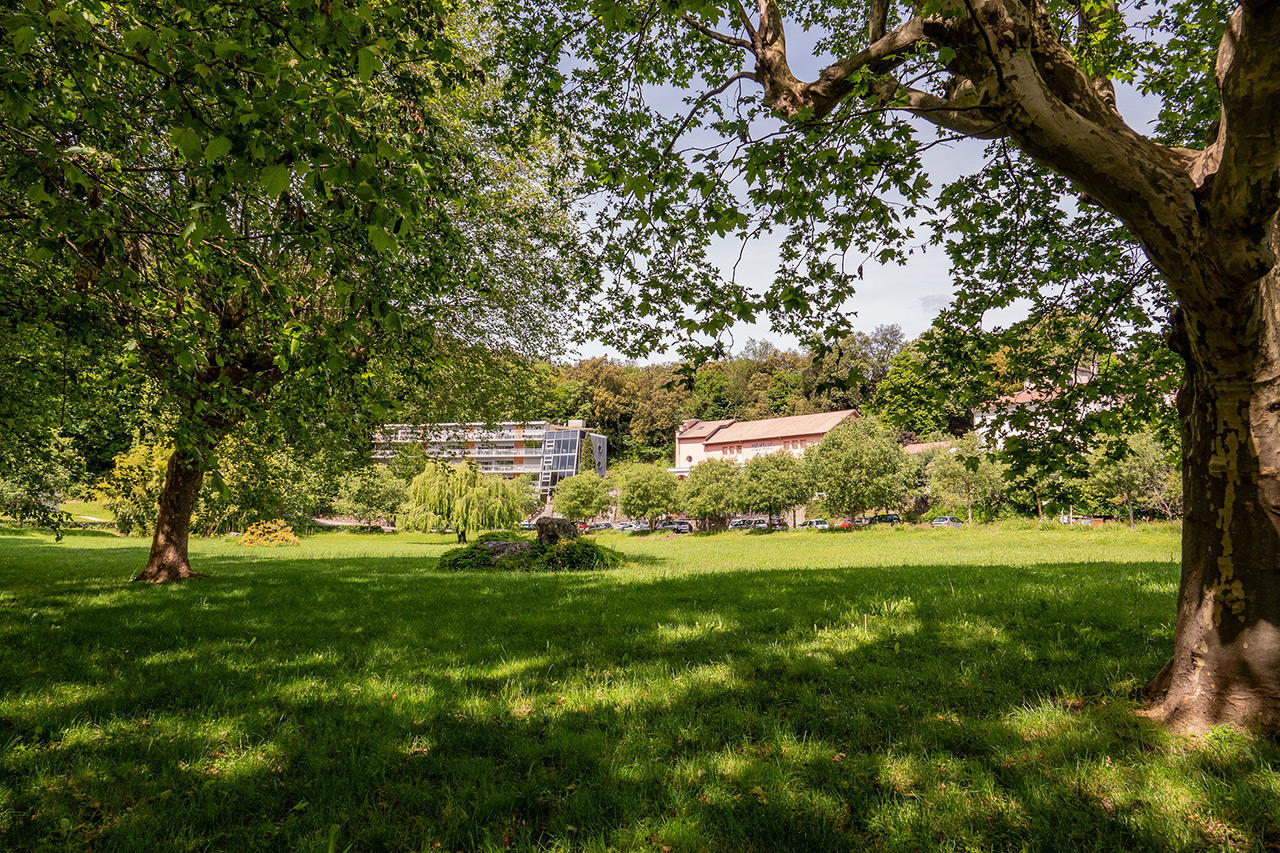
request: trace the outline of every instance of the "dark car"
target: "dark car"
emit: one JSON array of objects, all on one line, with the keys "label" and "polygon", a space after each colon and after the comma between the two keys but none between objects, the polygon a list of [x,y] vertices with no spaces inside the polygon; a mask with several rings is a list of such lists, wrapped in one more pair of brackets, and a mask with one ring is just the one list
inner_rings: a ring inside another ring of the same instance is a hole
[{"label": "dark car", "polygon": [[886,513],[884,514],[878,514],[872,518],[871,523],[876,524],[901,524],[901,517],[896,513]]}]

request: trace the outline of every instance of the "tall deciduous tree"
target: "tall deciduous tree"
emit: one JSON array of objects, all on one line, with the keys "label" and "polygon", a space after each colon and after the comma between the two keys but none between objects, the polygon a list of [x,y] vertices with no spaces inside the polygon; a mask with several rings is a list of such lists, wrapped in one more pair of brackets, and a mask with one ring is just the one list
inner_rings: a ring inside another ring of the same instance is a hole
[{"label": "tall deciduous tree", "polygon": [[745,464],[738,479],[737,501],[739,508],[749,511],[762,511],[768,514],[770,520],[803,503],[813,496],[814,488],[806,465],[799,459],[786,452],[777,452],[754,457]]},{"label": "tall deciduous tree", "polygon": [[623,467],[618,473],[619,510],[628,517],[646,519],[653,525],[659,516],[676,511],[678,495],[678,479],[661,465],[634,464]]},{"label": "tall deciduous tree", "polygon": [[692,467],[680,487],[680,504],[686,514],[701,520],[709,526],[723,527],[738,505],[738,486],[741,468],[735,461],[724,459],[707,459]]},{"label": "tall deciduous tree", "polygon": [[[1179,398],[1184,447],[1186,516],[1178,615],[1170,663],[1154,682],[1154,717],[1191,730],[1220,722],[1280,726],[1280,196],[1280,4],[1267,0],[1222,5],[1173,0],[1134,11],[1145,26],[1131,29],[1115,4],[1041,0],[869,0],[864,4],[787,0],[662,5],[582,0],[510,13],[517,32],[528,33],[557,61],[522,64],[538,104],[572,110],[578,134],[594,126],[588,176],[617,193],[599,233],[620,248],[601,253],[622,282],[619,305],[648,307],[659,290],[668,296],[636,338],[669,328],[692,338],[718,335],[739,317],[798,308],[800,320],[836,318],[864,257],[900,258],[911,246],[911,220],[902,212],[926,198],[919,130],[996,141],[979,185],[965,196],[988,212],[971,220],[971,229],[1003,229],[1013,247],[1023,243],[1072,260],[1072,292],[1098,297],[1090,315],[1151,331],[1162,301],[1175,307],[1170,340],[1186,365]],[[781,231],[777,282],[762,293],[717,275],[709,260],[718,238],[745,237]],[[1159,122],[1150,134],[1132,128],[1117,109],[1113,78],[1132,79],[1163,100]],[[1036,304],[1054,302],[1064,293],[1049,263],[1006,270]],[[1041,183],[1051,191],[1031,231],[1001,213],[1036,194]],[[678,111],[650,96],[661,83],[695,90]],[[799,28],[813,33],[814,55],[795,55]],[[685,305],[709,309],[694,318]]]},{"label": "tall deciduous tree", "polygon": [[936,502],[965,507],[968,523],[973,524],[973,511],[975,506],[989,515],[994,512],[1003,496],[1004,484],[1004,466],[983,450],[974,434],[970,433],[947,450],[939,452],[929,464],[926,474],[929,487]]},{"label": "tall deciduous tree", "polygon": [[408,483],[396,475],[387,465],[371,464],[346,473],[340,478],[334,508],[337,513],[350,516],[367,525],[388,522],[394,524],[402,506],[408,497]]},{"label": "tall deciduous tree", "polygon": [[[267,400],[285,377],[345,387],[403,322],[406,291],[390,257],[425,222],[448,235],[441,213],[451,155],[425,102],[458,73],[457,53],[440,27],[444,8],[433,3],[210,5],[177,1],[154,5],[57,3],[14,10],[3,17],[4,39],[14,46],[0,57],[4,122],[0,122],[0,204],[7,226],[4,237],[34,261],[58,265],[82,300],[103,307],[124,331],[134,368],[158,383],[174,449],[167,466],[150,558],[139,579],[164,581],[193,575],[186,552],[191,512],[214,447],[236,426],[265,412]],[[439,254],[441,239],[416,246],[424,261]]]},{"label": "tall deciduous tree", "polygon": [[160,582],[192,576],[187,549],[192,508],[219,441],[245,424],[270,420],[290,433],[334,427],[315,410],[342,408],[357,436],[391,404],[395,371],[420,375],[477,351],[494,336],[519,341],[547,339],[539,320],[558,293],[553,273],[534,294],[525,275],[554,256],[541,236],[554,228],[538,207],[547,187],[520,177],[537,156],[501,170],[475,150],[490,143],[460,116],[469,101],[457,91],[480,80],[448,25],[451,9],[437,0],[212,5],[181,0],[166,0],[154,5],[56,2],[15,7],[0,18],[6,50],[0,54],[0,255],[4,272],[35,264],[58,276],[57,285],[120,329],[128,370],[156,388],[153,419],[174,450],[168,462],[149,560],[139,579]]},{"label": "tall deciduous tree", "polygon": [[814,489],[823,496],[823,502],[831,512],[847,516],[859,515],[872,508],[899,509],[908,500],[917,479],[917,466],[897,442],[898,431],[873,417],[862,417],[841,425],[826,435],[818,445],[807,450],[805,461],[811,472]]},{"label": "tall deciduous tree", "polygon": [[931,364],[917,341],[891,357],[889,371],[877,386],[875,396],[869,408],[893,425],[921,436],[945,432],[961,434],[972,429],[974,416],[939,365]]},{"label": "tall deciduous tree", "polygon": [[1162,493],[1171,469],[1167,459],[1168,453],[1151,434],[1127,435],[1121,445],[1110,452],[1100,447],[1090,458],[1090,482],[1111,502],[1127,508],[1129,527],[1134,528],[1134,504],[1152,498]]}]

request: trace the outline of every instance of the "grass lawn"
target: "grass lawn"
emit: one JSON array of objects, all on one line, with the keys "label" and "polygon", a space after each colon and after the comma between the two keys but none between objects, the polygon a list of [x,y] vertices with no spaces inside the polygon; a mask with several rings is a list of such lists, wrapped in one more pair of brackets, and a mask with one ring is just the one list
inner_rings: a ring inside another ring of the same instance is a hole
[{"label": "grass lawn", "polygon": [[89,518],[94,519],[101,519],[107,521],[115,521],[115,514],[103,504],[99,502],[77,501],[63,502],[59,508],[72,515],[75,519],[80,520]]},{"label": "grass lawn", "polygon": [[1193,739],[1172,736],[1134,714],[1135,691],[1158,670],[1170,648],[1177,580],[1177,531],[1154,526],[1138,530],[885,529],[706,536],[600,537],[633,558],[624,569],[596,575],[443,574],[432,567],[448,540],[432,536],[323,534],[292,548],[258,551],[219,541],[193,542],[195,566],[211,577],[177,587],[127,584],[146,558],[146,541],[73,531],[61,542],[27,531],[0,528],[0,850],[459,851],[515,849],[680,851],[1157,850],[1280,850],[1280,749],[1276,741],[1222,731]]}]

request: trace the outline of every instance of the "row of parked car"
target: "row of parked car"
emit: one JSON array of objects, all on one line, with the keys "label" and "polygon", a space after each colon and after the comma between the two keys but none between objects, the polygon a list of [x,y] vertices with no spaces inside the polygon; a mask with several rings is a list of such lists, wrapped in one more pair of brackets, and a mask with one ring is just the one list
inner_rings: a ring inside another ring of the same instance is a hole
[{"label": "row of parked car", "polygon": [[[660,523],[653,529],[647,521],[625,521],[612,526],[609,522],[581,523],[577,525],[580,531],[589,532],[602,530],[635,531],[648,531],[652,529],[679,533],[691,533],[693,528],[690,522],[682,520],[673,520]],[[798,529],[827,530],[835,528],[847,529],[878,524],[901,524],[902,520],[898,513],[885,513],[867,517],[844,518],[833,525],[825,519],[810,519],[798,525]],[[787,530],[785,519],[752,519],[735,519],[729,523],[729,530]],[[930,527],[963,527],[964,523],[958,518],[951,516],[940,516],[930,522]],[[527,522],[520,525],[522,529],[534,529],[533,523]]]},{"label": "row of parked car", "polygon": [[[880,524],[888,524],[893,525],[902,523],[901,517],[896,513],[885,513],[869,517],[846,518],[838,522],[836,526],[842,529]],[[939,516],[930,522],[931,527],[961,527],[965,524],[958,518],[951,516]],[[833,525],[825,519],[811,519],[798,526],[802,529],[808,529],[825,530],[832,529]]]},{"label": "row of parked car", "polygon": [[730,522],[729,529],[734,530],[744,530],[748,529],[763,530],[783,530],[787,529],[787,525],[785,521],[781,519],[737,519]]}]

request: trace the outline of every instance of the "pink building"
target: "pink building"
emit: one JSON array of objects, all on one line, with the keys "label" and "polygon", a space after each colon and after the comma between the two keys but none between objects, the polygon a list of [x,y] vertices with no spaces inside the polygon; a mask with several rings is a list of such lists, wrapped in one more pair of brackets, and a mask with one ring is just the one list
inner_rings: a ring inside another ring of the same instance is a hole
[{"label": "pink building", "polygon": [[731,459],[741,465],[756,456],[785,451],[799,458],[806,448],[821,441],[826,434],[848,418],[857,417],[857,413],[851,409],[825,413],[740,422],[732,419],[711,421],[691,420],[685,422],[677,430],[675,438],[675,465],[672,472],[683,478],[693,466],[708,459]]}]

